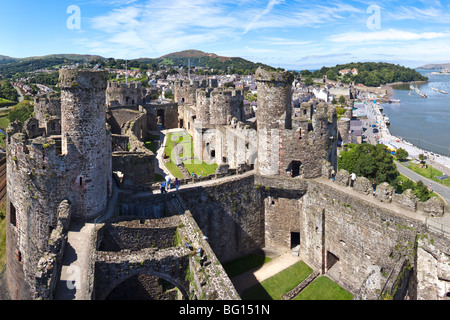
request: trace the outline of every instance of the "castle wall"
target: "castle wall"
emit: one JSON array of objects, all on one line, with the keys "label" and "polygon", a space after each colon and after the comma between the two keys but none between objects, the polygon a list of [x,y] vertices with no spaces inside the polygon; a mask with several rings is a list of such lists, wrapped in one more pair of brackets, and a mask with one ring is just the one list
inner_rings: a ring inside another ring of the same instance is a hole
[{"label": "castle wall", "polygon": [[20,133],[12,136],[8,145],[7,186],[8,193],[7,202],[7,218],[9,222],[7,226],[7,267],[9,288],[13,299],[29,299],[31,294],[29,284],[34,282],[34,274],[36,266],[43,252],[47,250],[50,233],[56,227],[58,207],[61,201],[71,198],[72,188],[71,180],[75,178],[74,174],[67,171],[65,156],[59,155],[56,151],[55,143],[52,139],[39,137],[31,141],[25,140],[25,135]]},{"label": "castle wall", "polygon": [[447,238],[432,233],[418,237],[417,246],[417,254],[415,262],[416,266],[414,273],[416,280],[412,296],[413,299],[418,300],[447,300],[450,292],[450,252]]},{"label": "castle wall", "polygon": [[131,106],[143,104],[144,90],[140,82],[124,83],[119,83],[112,81],[108,81],[106,91],[106,107],[123,106]]},{"label": "castle wall", "polygon": [[[363,200],[338,189],[311,180],[281,179],[257,177],[255,181],[256,185],[266,186],[264,199],[266,222],[266,245],[275,247],[282,250],[290,250],[291,232],[300,232],[300,258],[314,268],[322,272],[327,272],[330,277],[346,289],[356,294],[368,278],[375,273],[378,280],[371,292],[370,299],[378,299],[386,283],[390,282],[393,290],[395,280],[398,276],[398,265],[411,264],[414,268],[414,246],[417,234],[427,232],[421,220],[397,214],[390,210]],[[306,190],[304,195],[297,192]]]},{"label": "castle wall", "polygon": [[199,87],[199,82],[197,81],[190,81],[187,80],[183,81],[175,81],[174,86],[174,101],[177,103],[184,103],[190,105],[195,105],[196,99],[196,91]]},{"label": "castle wall", "polygon": [[179,127],[179,116],[178,103],[168,103],[158,104],[145,104],[144,107],[148,114],[148,125],[149,130],[158,130],[158,116],[162,117],[161,123],[165,129],[171,129]]},{"label": "castle wall", "polygon": [[178,192],[191,212],[196,222],[202,231],[204,235],[208,237],[208,242],[219,260],[223,263],[245,255],[263,247],[264,247],[264,213],[262,199],[260,195],[260,191],[255,188],[253,182],[253,176],[237,177],[230,181],[210,186],[191,189],[184,191],[181,188]]},{"label": "castle wall", "polygon": [[34,102],[34,116],[39,122],[42,127],[48,118],[55,116],[60,119],[61,115],[61,102],[59,98],[53,97],[52,96],[48,98],[46,97],[39,97],[35,98]]}]

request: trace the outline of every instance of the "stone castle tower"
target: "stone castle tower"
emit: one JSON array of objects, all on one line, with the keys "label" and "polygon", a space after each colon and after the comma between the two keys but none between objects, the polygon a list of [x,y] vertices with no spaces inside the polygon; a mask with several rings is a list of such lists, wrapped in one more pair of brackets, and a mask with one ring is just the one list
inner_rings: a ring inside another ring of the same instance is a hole
[{"label": "stone castle tower", "polygon": [[29,299],[32,293],[35,274],[39,260],[44,252],[48,250],[50,236],[57,227],[60,204],[64,202],[70,204],[71,219],[81,221],[91,220],[102,214],[107,206],[107,199],[111,189],[111,136],[106,123],[105,106],[106,72],[66,70],[60,70],[61,101],[61,135],[46,135],[30,126],[36,126],[35,122],[26,122],[23,131],[20,126],[9,127],[7,133],[7,278],[10,294],[13,299]]},{"label": "stone castle tower", "polygon": [[111,137],[106,127],[105,94],[107,79],[107,71],[102,72],[62,70],[60,76],[61,98],[61,125],[62,151],[63,155],[72,152],[70,166],[75,175],[72,188],[81,191],[73,194],[72,202],[77,208],[74,218],[87,219],[94,219],[106,209],[107,196],[111,191]]},{"label": "stone castle tower", "polygon": [[323,103],[316,104],[310,103],[301,104],[300,115],[294,115],[292,105],[292,89],[293,75],[288,72],[275,72],[266,70],[260,67],[256,72],[256,78],[258,90],[258,106],[256,114],[258,138],[258,158],[256,167],[258,174],[265,175],[299,176],[303,178],[313,178],[321,176],[331,171],[331,167],[336,165],[337,153],[337,120],[336,111],[333,107]]}]

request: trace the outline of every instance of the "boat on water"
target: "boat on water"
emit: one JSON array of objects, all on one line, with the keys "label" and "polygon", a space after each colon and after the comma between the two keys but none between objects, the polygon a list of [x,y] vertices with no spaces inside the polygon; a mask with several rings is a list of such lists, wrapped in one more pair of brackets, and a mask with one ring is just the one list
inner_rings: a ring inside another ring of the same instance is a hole
[{"label": "boat on water", "polygon": [[437,92],[438,92],[440,91],[436,88],[434,88],[432,87],[431,89]]},{"label": "boat on water", "polygon": [[439,90],[439,92],[444,94],[448,94],[448,92],[443,90]]},{"label": "boat on water", "polygon": [[392,99],[388,101],[390,102],[388,103],[394,104],[399,103],[402,101],[399,99]]},{"label": "boat on water", "polygon": [[388,125],[390,124],[390,119],[386,116],[385,115],[384,120],[385,124]]}]

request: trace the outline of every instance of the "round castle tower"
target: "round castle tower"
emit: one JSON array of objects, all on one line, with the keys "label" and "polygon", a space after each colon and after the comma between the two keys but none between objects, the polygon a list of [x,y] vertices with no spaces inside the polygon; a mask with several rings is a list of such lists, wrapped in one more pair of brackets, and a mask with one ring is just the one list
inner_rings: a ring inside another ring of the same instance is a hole
[{"label": "round castle tower", "polygon": [[258,138],[258,147],[257,172],[262,175],[271,175],[278,174],[279,168],[279,157],[280,147],[279,140],[280,130],[290,129],[292,124],[292,93],[291,89],[293,80],[292,74],[287,72],[274,72],[268,71],[260,67],[256,72],[256,76],[258,95],[258,105],[256,115]]},{"label": "round castle tower", "polygon": [[75,208],[74,219],[89,220],[97,217],[106,209],[107,199],[111,189],[111,149],[110,136],[106,129],[105,93],[107,82],[107,71],[88,71],[60,70],[61,103],[61,124],[62,154],[70,154],[71,161],[67,165],[70,171],[77,173],[72,182],[72,188],[75,192],[72,201]]},{"label": "round castle tower", "polygon": [[49,251],[51,234],[57,229],[60,204],[66,200],[70,207],[70,219],[83,221],[96,218],[107,208],[107,199],[110,192],[112,175],[111,168],[111,145],[110,134],[106,124],[105,103],[106,72],[64,70],[60,72],[61,102],[61,120],[62,132],[60,136],[45,137],[42,131],[30,131],[20,125],[10,126],[7,131],[7,270],[8,289],[12,299],[29,299],[33,297],[38,264],[44,253]]}]

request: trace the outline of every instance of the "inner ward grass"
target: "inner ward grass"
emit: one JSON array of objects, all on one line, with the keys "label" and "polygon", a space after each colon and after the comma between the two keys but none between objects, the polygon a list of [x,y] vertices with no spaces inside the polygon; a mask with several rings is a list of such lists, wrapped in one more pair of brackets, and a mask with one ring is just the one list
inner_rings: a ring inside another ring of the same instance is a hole
[{"label": "inner ward grass", "polygon": [[283,270],[277,274],[244,291],[241,296],[243,300],[280,300],[283,295],[293,289],[310,275],[313,270],[302,261],[300,261],[295,264]]}]

